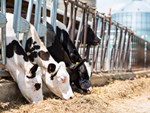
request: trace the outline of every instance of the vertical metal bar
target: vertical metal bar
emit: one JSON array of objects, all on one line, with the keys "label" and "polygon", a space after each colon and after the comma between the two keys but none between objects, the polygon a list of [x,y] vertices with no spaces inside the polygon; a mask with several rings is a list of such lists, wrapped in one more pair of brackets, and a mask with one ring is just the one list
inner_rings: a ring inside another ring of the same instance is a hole
[{"label": "vertical metal bar", "polygon": [[147,65],[147,42],[145,42],[144,47],[144,66],[146,69]]},{"label": "vertical metal bar", "polygon": [[111,17],[109,17],[108,28],[106,36],[106,42],[104,46],[104,52],[102,58],[102,65],[104,65],[107,51],[108,49],[108,45],[110,37],[111,23]]},{"label": "vertical metal bar", "polygon": [[116,52],[114,61],[115,65],[114,65],[117,69],[118,67],[118,61],[119,63],[118,58],[120,53],[120,49],[122,37],[122,33],[123,31],[120,27],[120,33],[118,41],[118,44]]},{"label": "vertical metal bar", "polygon": [[127,69],[128,70],[126,66],[128,54],[129,54],[130,44],[131,38],[130,40],[131,36],[129,32],[128,34],[128,39],[126,47],[124,56],[123,61],[123,67]]},{"label": "vertical metal bar", "polygon": [[41,0],[37,0],[36,2],[35,15],[34,25],[37,31],[39,30],[39,26],[41,14]]},{"label": "vertical metal bar", "polygon": [[121,69],[120,65],[121,61],[122,52],[123,50],[122,51],[123,48],[123,42],[124,38],[123,40],[124,36],[124,31],[125,33],[124,29],[120,28],[122,29],[122,36],[119,43],[120,46],[118,54],[118,60],[117,65],[119,72]]},{"label": "vertical metal bar", "polygon": [[[75,33],[76,19],[77,11],[78,7],[75,5],[74,5],[73,18],[73,22],[72,20],[73,24],[72,22],[71,36],[71,39],[74,44],[75,38]],[[75,0],[75,4],[76,4],[77,4],[78,0]]]},{"label": "vertical metal bar", "polygon": [[90,47],[92,46],[88,45],[86,46],[85,57],[83,58],[86,58],[87,61],[89,58]]},{"label": "vertical metal bar", "polygon": [[[97,38],[97,28],[98,22],[98,18],[95,14],[93,18],[94,19],[93,23],[96,25],[93,25],[94,29],[94,33],[96,38]],[[93,54],[93,58],[92,56],[93,60],[92,65],[92,69],[96,67],[95,66],[97,58],[97,50],[95,55],[95,48],[97,47],[93,47],[94,51]],[[99,45],[99,44],[98,43],[98,45]],[[98,51],[98,48],[97,49]]]},{"label": "vertical metal bar", "polygon": [[[46,19],[47,13],[46,14],[47,10],[46,2],[47,4],[46,0],[43,0],[43,4],[42,2],[43,6],[43,14],[42,12],[43,16],[42,14],[43,18],[43,23],[47,29],[46,25],[47,26],[46,20],[47,21]],[[47,45],[47,36],[45,34],[44,39],[44,43],[46,47]]]},{"label": "vertical metal bar", "polygon": [[113,46],[111,52],[111,57],[110,61],[111,69],[109,70],[114,70],[114,61],[116,50],[117,41],[118,35],[118,26],[116,26],[114,38],[114,39],[113,43],[114,41]]},{"label": "vertical metal bar", "polygon": [[131,70],[132,66],[132,47],[133,49],[132,45],[132,41],[131,40],[135,37],[131,34],[129,41],[129,44],[127,50],[128,48],[128,52],[126,58],[126,62],[127,64],[126,65],[128,70]]},{"label": "vertical metal bar", "polygon": [[1,11],[5,16],[6,14],[6,0],[1,0]]},{"label": "vertical metal bar", "polygon": [[[26,20],[29,22],[30,22],[32,13],[33,4],[34,0],[30,0],[29,3],[28,9],[27,12]],[[27,39],[27,33],[24,33],[23,37],[22,46],[25,50],[25,48]]]},{"label": "vertical metal bar", "polygon": [[32,13],[32,9],[34,0],[30,0],[29,3],[29,4],[27,12],[27,13],[26,19],[29,23],[31,18]]},{"label": "vertical metal bar", "polygon": [[74,2],[71,3],[71,8],[69,20],[69,23],[67,27],[69,34],[71,34],[72,23],[73,19],[73,12],[74,6]]},{"label": "vertical metal bar", "polygon": [[1,33],[2,31],[2,63],[5,64],[6,64],[6,27],[7,26],[3,27]]},{"label": "vertical metal bar", "polygon": [[[2,64],[6,64],[6,25],[2,28],[1,33],[2,31],[1,35],[2,39],[2,45],[1,43],[2,49],[2,54],[1,52],[2,58]],[[1,11],[6,17],[6,0],[1,0]]]},{"label": "vertical metal bar", "polygon": [[103,68],[103,53],[104,49],[103,51],[104,47],[104,42],[105,38],[104,40],[105,36],[106,24],[105,16],[103,19],[102,17],[102,21],[101,32],[100,37],[101,35],[101,51],[100,64],[100,70],[104,69]]},{"label": "vertical metal bar", "polygon": [[86,44],[87,32],[88,21],[89,13],[88,14],[86,10],[86,18],[84,30],[84,37],[83,50],[83,58],[82,56],[83,60],[85,56],[85,50]]},{"label": "vertical metal bar", "polygon": [[[93,20],[92,24],[94,24],[92,26],[94,31],[95,37],[96,39],[97,37],[97,29],[98,19],[95,13],[95,8],[93,12],[95,14],[91,15],[93,16],[92,20]],[[95,46],[93,46],[93,50],[92,61],[92,70],[93,72],[93,68],[95,67]],[[89,49],[89,51],[90,51],[90,50]]]},{"label": "vertical metal bar", "polygon": [[125,61],[126,57],[128,51],[127,51],[129,40],[129,32],[126,33],[128,33],[126,43],[125,49],[124,52],[125,50],[123,57],[122,63],[122,67],[126,70],[127,70],[125,65]]},{"label": "vertical metal bar", "polygon": [[56,24],[57,14],[58,0],[51,0],[51,25],[53,26],[55,33],[56,31]]},{"label": "vertical metal bar", "polygon": [[63,22],[67,27],[67,17],[68,5],[68,0],[64,0],[65,9],[63,18]]},{"label": "vertical metal bar", "polygon": [[99,44],[96,46],[97,49],[94,61],[93,66],[94,69],[97,70],[96,66],[98,62],[98,60],[99,48],[100,47]]},{"label": "vertical metal bar", "polygon": [[[98,46],[94,47],[96,48],[96,52],[93,64],[93,68],[95,72],[96,71],[97,73],[98,69],[98,65],[100,64],[98,60],[98,59],[100,55],[99,49],[100,47],[100,43],[96,45]],[[95,28],[96,26],[95,31],[96,37],[98,35],[97,32],[99,27],[98,27],[100,23],[99,21],[100,21],[99,15],[98,17],[96,13],[96,20],[95,25],[96,23]]]},{"label": "vertical metal bar", "polygon": [[22,4],[22,0],[15,0],[14,13],[13,27],[16,34],[16,36],[19,40],[19,32],[21,20],[21,12]]},{"label": "vertical metal bar", "polygon": [[122,70],[123,66],[122,64],[123,62],[123,56],[125,52],[125,47],[126,39],[127,29],[125,29],[124,33],[124,37],[123,44],[121,49],[120,58],[119,57],[120,61],[119,59],[120,63],[119,61],[120,64],[119,65]]},{"label": "vertical metal bar", "polygon": [[81,33],[81,29],[83,29],[83,26],[85,18],[85,10],[83,10],[83,12],[80,23],[77,35],[75,45],[78,50],[79,46],[79,40]]}]

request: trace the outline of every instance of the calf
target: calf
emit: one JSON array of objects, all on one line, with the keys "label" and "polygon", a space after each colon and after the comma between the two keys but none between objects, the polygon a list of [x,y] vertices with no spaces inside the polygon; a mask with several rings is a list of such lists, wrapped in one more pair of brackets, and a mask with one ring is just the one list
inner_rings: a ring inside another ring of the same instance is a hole
[{"label": "calf", "polygon": [[[64,62],[57,63],[51,56],[46,48],[42,42],[39,38],[39,37],[33,25],[30,24],[30,28],[28,33],[27,36],[27,40],[25,50],[30,60],[33,64],[37,64],[41,67],[42,71],[42,79],[48,88],[56,95],[64,99],[69,99],[73,97],[74,95],[72,91],[71,87],[69,83],[69,75],[67,71],[66,72],[66,67]],[[12,18],[11,20],[13,19],[13,15],[11,14],[6,14],[10,17],[8,18]],[[20,37],[22,37],[21,35]]]},{"label": "calf", "polygon": [[[91,90],[91,86],[90,77],[85,65],[84,64],[84,60],[82,60],[76,49],[72,43],[70,42],[68,32],[67,34],[66,30],[62,30],[58,27],[63,27],[64,25],[57,21],[57,27],[56,36],[55,34],[52,27],[48,22],[47,25],[47,30],[48,28],[47,35],[48,40],[47,45],[47,47],[49,51],[56,61],[58,62],[63,60],[66,64],[67,65],[69,74],[70,74],[71,82],[75,82],[73,83],[79,88],[86,92],[90,90]],[[77,62],[81,62],[77,65],[79,66],[74,67],[73,64],[79,63]],[[60,38],[63,38],[65,41],[60,40]],[[75,68],[72,68],[73,67]]]},{"label": "calf", "polygon": [[[28,101],[28,102],[33,103],[43,100],[42,87],[42,80],[41,78],[42,74],[41,69],[37,64],[33,65],[29,60],[28,56],[27,55],[20,44],[16,38],[16,34],[14,32],[12,28],[12,23],[9,21],[8,20],[6,27],[6,56],[7,62],[5,66],[14,80],[15,81],[16,81],[19,88],[22,94]],[[7,19],[11,19],[8,16],[7,14]],[[1,37],[1,33],[0,35]]]}]

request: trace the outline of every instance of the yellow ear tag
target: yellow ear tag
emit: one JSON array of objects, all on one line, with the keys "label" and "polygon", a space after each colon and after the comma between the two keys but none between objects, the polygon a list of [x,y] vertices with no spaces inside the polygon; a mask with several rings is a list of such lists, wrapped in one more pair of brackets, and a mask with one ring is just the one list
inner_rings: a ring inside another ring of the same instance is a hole
[{"label": "yellow ear tag", "polygon": [[76,64],[79,64],[79,62],[76,62]]}]

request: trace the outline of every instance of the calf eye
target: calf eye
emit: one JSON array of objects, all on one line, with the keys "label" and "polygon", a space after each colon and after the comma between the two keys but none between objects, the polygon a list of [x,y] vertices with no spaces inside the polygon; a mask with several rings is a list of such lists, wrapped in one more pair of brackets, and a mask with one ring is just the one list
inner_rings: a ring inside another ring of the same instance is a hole
[{"label": "calf eye", "polygon": [[56,67],[56,65],[51,63],[48,65],[48,72],[51,73],[55,71]]}]

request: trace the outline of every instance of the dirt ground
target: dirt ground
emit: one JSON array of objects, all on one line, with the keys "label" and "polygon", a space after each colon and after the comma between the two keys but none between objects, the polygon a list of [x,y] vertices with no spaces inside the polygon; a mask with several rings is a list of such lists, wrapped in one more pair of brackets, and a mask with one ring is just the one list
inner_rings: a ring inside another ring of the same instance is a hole
[{"label": "dirt ground", "polygon": [[123,80],[125,81],[119,80],[110,80],[108,84],[104,86],[98,87],[93,87],[93,90],[91,94],[83,94],[76,91],[74,92],[76,96],[72,99],[67,101],[63,100],[60,99],[53,95],[46,96],[46,97],[43,101],[36,104],[29,104],[24,100],[18,100],[11,102],[6,102],[4,103],[0,102],[0,113],[150,113],[150,78],[146,78],[142,77],[143,78],[137,78],[133,80]]}]

